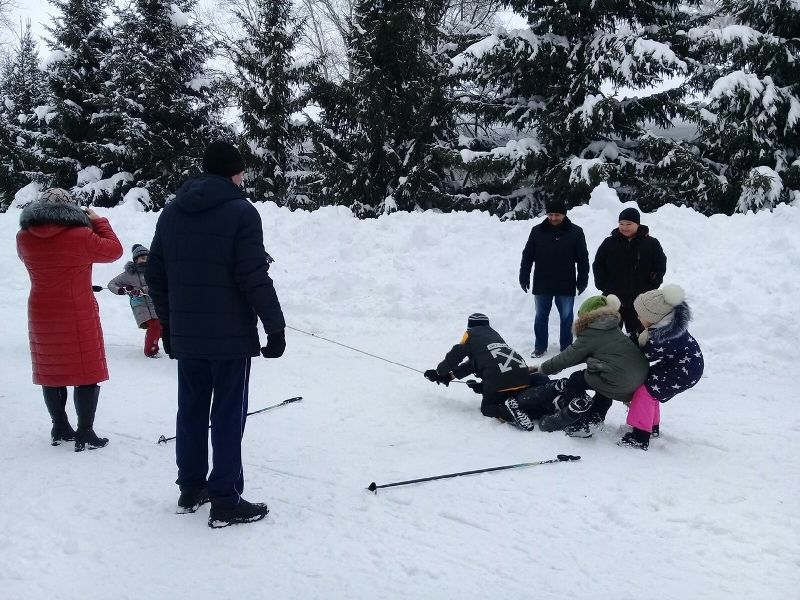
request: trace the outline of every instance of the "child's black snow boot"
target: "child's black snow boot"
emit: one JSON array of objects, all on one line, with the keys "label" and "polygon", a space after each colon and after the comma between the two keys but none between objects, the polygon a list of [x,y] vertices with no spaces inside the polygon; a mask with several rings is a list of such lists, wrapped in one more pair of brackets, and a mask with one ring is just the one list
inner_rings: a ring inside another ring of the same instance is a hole
[{"label": "child's black snow boot", "polygon": [[619,446],[635,448],[647,451],[649,446],[650,432],[638,428],[634,428],[631,432],[626,433],[618,443]]},{"label": "child's black snow boot", "polygon": [[583,394],[573,397],[567,402],[567,398],[562,396],[558,401],[559,408],[555,413],[547,415],[541,418],[539,422],[539,426],[542,431],[550,432],[564,429],[579,420],[585,412],[591,408],[593,398],[584,392]]},{"label": "child's black snow boot", "polygon": [[78,426],[75,436],[75,452],[82,452],[87,446],[91,449],[101,448],[107,445],[108,439],[97,436],[93,429],[93,425],[99,396],[100,388],[96,385],[89,385],[75,387],[75,395],[74,399],[76,411],[78,418]]},{"label": "child's black snow boot", "polygon": [[535,426],[533,421],[526,412],[520,409],[516,399],[512,398],[508,398],[504,404],[511,418],[511,420],[517,427],[526,431],[532,431]]}]

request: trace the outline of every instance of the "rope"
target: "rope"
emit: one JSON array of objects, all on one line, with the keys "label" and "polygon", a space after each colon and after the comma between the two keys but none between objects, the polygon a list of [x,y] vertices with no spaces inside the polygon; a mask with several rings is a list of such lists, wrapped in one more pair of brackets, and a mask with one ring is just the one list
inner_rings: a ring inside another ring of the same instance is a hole
[{"label": "rope", "polygon": [[[359,349],[313,333],[309,332],[287,325],[286,328],[306,335],[332,343],[337,345],[363,354],[379,360],[405,368],[419,373],[424,374],[424,371],[412,367],[396,361],[390,360],[385,358]],[[453,383],[466,383],[454,379]]]}]

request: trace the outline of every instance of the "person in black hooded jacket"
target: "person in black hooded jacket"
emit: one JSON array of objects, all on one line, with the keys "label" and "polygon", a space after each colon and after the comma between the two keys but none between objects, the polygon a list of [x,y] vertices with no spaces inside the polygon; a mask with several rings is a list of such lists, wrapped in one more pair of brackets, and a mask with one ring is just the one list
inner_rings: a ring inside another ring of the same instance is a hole
[{"label": "person in black hooded jacket", "polygon": [[636,332],[642,329],[632,303],[639,294],[656,289],[662,284],[667,265],[667,258],[658,240],[649,235],[649,227],[640,224],[640,212],[631,206],[621,212],[619,216],[619,225],[601,244],[597,251],[592,267],[596,287],[605,296],[612,294],[617,296],[621,303],[620,313],[627,332]]},{"label": "person in black hooded jacket", "polygon": [[508,346],[502,337],[490,325],[488,317],[481,313],[474,313],[468,317],[468,328],[459,343],[454,345],[437,367],[424,372],[424,376],[433,383],[448,385],[452,380],[474,375],[480,378],[480,382],[470,384],[471,389],[482,396],[481,413],[485,416],[511,421],[515,420],[505,402],[530,385],[530,373],[522,356]]},{"label": "person in black hooded jacket", "polygon": [[[285,320],[268,270],[270,259],[264,247],[260,215],[239,187],[244,178],[244,162],[236,147],[224,141],[215,141],[208,146],[203,157],[203,174],[186,182],[159,215],[146,270],[149,292],[162,325],[164,352],[178,360],[178,399],[176,454],[180,492],[177,512],[193,512],[202,504],[211,500],[209,526],[214,527],[259,520],[268,513],[266,504],[249,503],[241,497],[244,485],[241,452],[241,442],[246,419],[251,358],[261,353],[266,358],[279,358],[285,349]],[[208,475],[208,438],[209,412],[214,467]],[[265,348],[260,348],[257,323],[260,318],[269,339]]]}]

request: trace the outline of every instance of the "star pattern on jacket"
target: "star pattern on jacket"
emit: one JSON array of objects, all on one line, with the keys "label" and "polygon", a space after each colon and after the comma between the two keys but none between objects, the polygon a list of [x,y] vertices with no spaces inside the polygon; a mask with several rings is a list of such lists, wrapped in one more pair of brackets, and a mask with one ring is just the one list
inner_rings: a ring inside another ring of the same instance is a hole
[{"label": "star pattern on jacket", "polygon": [[650,337],[642,350],[651,364],[650,370],[645,384],[653,397],[662,402],[669,400],[674,396],[694,386],[700,380],[704,367],[703,355],[697,342],[686,329],[680,330],[678,326],[671,327],[667,325],[664,329],[656,330],[657,334]]}]

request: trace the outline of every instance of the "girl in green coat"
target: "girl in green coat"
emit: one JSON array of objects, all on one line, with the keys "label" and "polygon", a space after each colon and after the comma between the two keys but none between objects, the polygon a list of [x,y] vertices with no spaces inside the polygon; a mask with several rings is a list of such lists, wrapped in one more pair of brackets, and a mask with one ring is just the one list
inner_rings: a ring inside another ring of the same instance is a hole
[{"label": "girl in green coat", "polygon": [[[554,374],[568,368],[585,362],[586,369],[574,372],[569,378],[555,383],[561,393],[561,398],[558,402],[559,409],[555,414],[547,415],[540,420],[540,428],[544,431],[553,431],[565,428],[579,420],[592,406],[595,401],[606,402],[610,399],[629,401],[634,391],[645,381],[649,366],[648,361],[637,347],[620,329],[620,301],[615,295],[591,297],[584,301],[578,311],[578,318],[572,327],[576,337],[572,345],[553,358],[532,369],[547,375]],[[587,394],[588,390],[595,390],[594,398]]]}]

